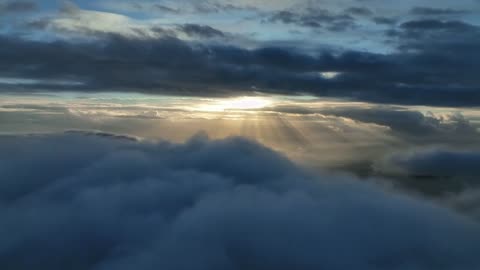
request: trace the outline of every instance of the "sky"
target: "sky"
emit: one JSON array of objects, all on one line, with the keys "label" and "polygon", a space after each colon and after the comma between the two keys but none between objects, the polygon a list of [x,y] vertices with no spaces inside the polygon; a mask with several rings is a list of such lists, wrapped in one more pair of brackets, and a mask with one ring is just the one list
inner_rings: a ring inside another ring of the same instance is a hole
[{"label": "sky", "polygon": [[461,270],[480,269],[480,78],[480,0],[412,0],[398,1],[364,0],[74,0],[0,0],[0,221],[0,269],[8,269],[233,269],[264,269]]}]

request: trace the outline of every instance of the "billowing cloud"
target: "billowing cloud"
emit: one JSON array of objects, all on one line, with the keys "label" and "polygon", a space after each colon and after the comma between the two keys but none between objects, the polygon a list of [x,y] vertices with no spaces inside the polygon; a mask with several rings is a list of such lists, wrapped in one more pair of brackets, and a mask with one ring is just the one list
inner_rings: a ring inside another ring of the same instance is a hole
[{"label": "billowing cloud", "polygon": [[[478,1],[423,0],[407,1],[355,0],[178,0],[22,1],[0,0],[0,269],[264,269],[465,270],[480,269],[480,197],[479,193],[480,101],[480,33]],[[240,135],[260,141],[263,145],[231,135]],[[200,134],[186,140],[201,129],[210,135]]]},{"label": "billowing cloud", "polygon": [[383,159],[377,160],[373,166],[376,173],[382,175],[395,179],[395,183],[403,187],[431,196],[443,198],[451,205],[462,211],[479,218],[480,209],[478,204],[474,203],[478,201],[478,192],[480,172],[478,165],[480,156],[478,148],[468,149],[459,149],[444,147],[426,147],[400,151],[387,155]]},{"label": "billowing cloud", "polygon": [[30,269],[34,267],[53,269],[227,269],[317,269],[321,268],[358,269],[474,269],[480,266],[477,254],[480,243],[478,225],[459,215],[428,202],[390,193],[370,184],[326,176],[315,177],[298,169],[289,161],[268,149],[240,138],[212,141],[200,134],[184,144],[142,142],[106,134],[70,133],[65,135],[1,136],[0,141],[0,211],[2,239],[0,246],[0,267],[7,269]]}]

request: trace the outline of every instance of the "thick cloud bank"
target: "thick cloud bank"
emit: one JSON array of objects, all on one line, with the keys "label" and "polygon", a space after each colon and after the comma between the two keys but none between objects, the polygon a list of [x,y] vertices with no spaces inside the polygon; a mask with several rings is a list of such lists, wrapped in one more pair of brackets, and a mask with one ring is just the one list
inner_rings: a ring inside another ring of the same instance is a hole
[{"label": "thick cloud bank", "polygon": [[[39,90],[72,91],[137,91],[146,93],[200,96],[235,96],[259,92],[291,95],[310,94],[317,96],[343,98],[380,103],[467,107],[480,105],[476,68],[479,62],[476,49],[480,43],[475,40],[467,47],[475,47],[472,52],[457,44],[439,48],[429,43],[415,49],[417,53],[401,52],[387,55],[354,51],[337,52],[326,50],[311,55],[296,49],[271,46],[249,49],[228,45],[214,45],[196,44],[173,37],[133,39],[112,34],[103,34],[94,41],[73,42],[60,40],[53,42],[44,42],[0,35],[0,79],[7,78],[0,81],[0,90],[11,92]],[[443,54],[444,50],[457,52],[453,60]],[[336,72],[337,76],[330,78],[322,77],[322,72]],[[476,37],[480,31],[475,29],[465,35]],[[188,31],[199,33],[198,26]],[[208,34],[213,35],[214,30],[210,29]],[[462,36],[456,40],[467,39]],[[170,57],[175,54],[174,62]]]},{"label": "thick cloud bank", "polygon": [[466,178],[478,181],[478,177],[480,177],[480,169],[478,165],[480,162],[480,152],[476,151],[458,151],[443,149],[432,149],[434,150],[419,151],[412,153],[392,155],[385,164],[392,170],[397,170],[405,174],[423,175],[427,175],[439,177],[456,177],[465,179]]},{"label": "thick cloud bank", "polygon": [[389,175],[397,175],[426,180],[431,178],[431,184],[437,188],[444,188],[446,192],[451,192],[455,190],[461,190],[480,186],[480,169],[478,165],[480,162],[480,152],[475,150],[469,151],[464,151],[445,149],[429,149],[425,150],[418,150],[414,152],[398,153],[390,156],[379,162],[375,166],[377,171]]},{"label": "thick cloud bank", "polygon": [[212,141],[200,134],[184,144],[152,143],[107,134],[69,133],[58,135],[26,136],[5,136],[0,138],[0,265],[1,269],[277,269],[480,269],[480,229],[478,225],[457,214],[424,201],[386,192],[369,184],[349,180],[314,177],[296,168],[291,162],[268,149],[240,138]]}]

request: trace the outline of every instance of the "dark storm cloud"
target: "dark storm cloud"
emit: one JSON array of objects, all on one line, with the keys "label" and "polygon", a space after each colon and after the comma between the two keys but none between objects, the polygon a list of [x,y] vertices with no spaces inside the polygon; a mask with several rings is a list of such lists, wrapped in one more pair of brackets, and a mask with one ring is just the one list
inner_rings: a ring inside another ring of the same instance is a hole
[{"label": "dark storm cloud", "polygon": [[386,192],[370,184],[343,179],[318,178],[302,172],[286,159],[263,147],[240,138],[212,141],[200,135],[183,144],[136,142],[105,136],[67,134],[35,136],[0,136],[0,230],[3,236],[0,245],[0,267],[4,269],[131,269],[322,269],[445,269],[468,270],[480,267],[480,261],[477,255],[480,244],[478,225],[459,215],[428,202]]}]

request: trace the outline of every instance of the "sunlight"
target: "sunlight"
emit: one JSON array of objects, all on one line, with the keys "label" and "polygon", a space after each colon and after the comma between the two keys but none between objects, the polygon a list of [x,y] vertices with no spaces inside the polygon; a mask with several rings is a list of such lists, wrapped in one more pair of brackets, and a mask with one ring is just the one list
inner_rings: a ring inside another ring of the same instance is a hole
[{"label": "sunlight", "polygon": [[232,110],[251,110],[264,108],[272,104],[272,102],[270,99],[263,97],[252,97],[244,96],[246,97],[233,98],[221,100],[216,100],[210,104],[202,105],[199,110],[217,112]]},{"label": "sunlight", "polygon": [[320,72],[320,76],[326,79],[333,79],[342,73],[338,72],[335,72],[329,71],[331,72]]},{"label": "sunlight", "polygon": [[219,105],[225,109],[228,110],[228,109],[239,110],[258,109],[263,108],[271,104],[271,101],[267,100],[266,98],[258,97],[240,97],[242,98],[237,98],[229,100],[221,101]]}]

